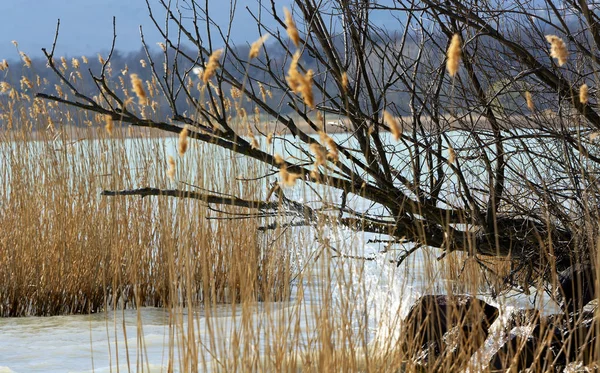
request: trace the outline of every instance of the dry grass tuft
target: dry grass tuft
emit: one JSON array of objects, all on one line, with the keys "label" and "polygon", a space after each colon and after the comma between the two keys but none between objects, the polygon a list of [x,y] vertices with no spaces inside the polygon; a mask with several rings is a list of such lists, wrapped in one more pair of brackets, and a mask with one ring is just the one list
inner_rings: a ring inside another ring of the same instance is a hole
[{"label": "dry grass tuft", "polygon": [[550,55],[557,60],[559,66],[563,66],[567,62],[568,56],[568,51],[566,45],[562,39],[557,36],[553,35],[546,35],[546,39],[551,45]]},{"label": "dry grass tuft", "polygon": [[461,48],[461,39],[459,33],[453,35],[449,46],[447,52],[447,61],[446,66],[450,76],[453,77],[458,73],[462,53]]}]

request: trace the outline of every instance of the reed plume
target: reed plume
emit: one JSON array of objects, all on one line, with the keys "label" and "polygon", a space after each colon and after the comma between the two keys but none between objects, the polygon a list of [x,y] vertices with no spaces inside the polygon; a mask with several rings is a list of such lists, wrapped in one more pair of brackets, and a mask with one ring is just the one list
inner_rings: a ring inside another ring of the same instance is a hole
[{"label": "reed plume", "polygon": [[284,11],[287,34],[297,48],[300,46],[300,37],[294,20],[290,12],[287,8],[284,7],[283,10]]},{"label": "reed plume", "polygon": [[455,150],[450,146],[448,148],[448,164],[452,165],[455,162],[456,156]]},{"label": "reed plume", "polygon": [[105,126],[105,128],[108,134],[111,135],[113,134],[114,125],[113,121],[112,116],[107,114],[107,115],[104,116]]},{"label": "reed plume", "polygon": [[270,36],[267,34],[263,35],[263,36],[253,43],[252,43],[249,54],[249,59],[253,59],[258,57],[259,55],[260,49],[268,38]]},{"label": "reed plume", "polygon": [[219,61],[223,52],[223,49],[220,49],[213,52],[210,56],[208,62],[205,67],[203,74],[202,79],[205,84],[214,76],[217,69],[220,65]]},{"label": "reed plume", "polygon": [[279,172],[281,180],[280,181],[280,185],[288,187],[290,186],[294,186],[297,179],[301,177],[301,175],[295,173],[291,173],[287,171],[287,167],[284,160],[282,156],[278,154],[275,154],[274,157],[275,162],[280,168]]},{"label": "reed plume", "polygon": [[328,152],[327,157],[331,160],[335,162],[339,161],[339,154],[337,146],[334,140],[328,135],[324,132],[323,131],[319,131],[319,135],[322,143],[324,143],[328,149]]},{"label": "reed plume", "polygon": [[300,94],[304,102],[309,108],[313,109],[315,108],[314,97],[312,90],[313,80],[313,71],[309,70],[303,75],[298,69],[298,61],[300,57],[300,51],[296,51],[292,59],[286,80],[291,90],[296,94]]},{"label": "reed plume", "polygon": [[20,52],[20,54],[23,60],[26,67],[30,68],[32,63],[32,62],[28,55],[23,52]]},{"label": "reed plume", "polygon": [[131,74],[130,76],[131,82],[133,89],[134,92],[138,98],[140,106],[141,105],[145,105],[148,103],[148,99],[142,81],[137,74]]},{"label": "reed plume", "polygon": [[585,83],[581,85],[579,92],[579,97],[580,103],[585,104],[587,104],[589,100],[589,87]]},{"label": "reed plume", "polygon": [[556,59],[559,66],[563,65],[567,62],[568,56],[568,51],[566,45],[562,39],[555,35],[546,35],[546,40],[551,44],[551,48],[550,53],[551,57]]},{"label": "reed plume", "polygon": [[168,156],[168,167],[169,165],[167,172],[168,177],[173,181],[175,180],[176,169],[176,165],[175,161],[172,156]]},{"label": "reed plume", "polygon": [[343,72],[341,78],[341,85],[344,92],[347,92],[349,84],[348,75],[347,77],[347,72]]},{"label": "reed plume", "polygon": [[314,167],[317,168],[322,165],[325,165],[327,160],[327,149],[321,145],[317,143],[313,143],[309,146],[311,151],[315,156],[315,158]]},{"label": "reed plume", "polygon": [[450,76],[454,77],[458,71],[461,58],[461,44],[460,35],[457,33],[452,36],[451,42],[447,51],[447,61],[446,66]]},{"label": "reed plume", "polygon": [[188,132],[189,132],[187,128],[185,128],[180,132],[179,136],[178,147],[178,152],[180,156],[183,156],[186,152],[188,148]]},{"label": "reed plume", "polygon": [[402,133],[402,129],[400,124],[396,118],[396,117],[392,115],[392,114],[385,110],[384,109],[383,114],[384,120],[390,128],[393,137],[397,142],[401,137]]},{"label": "reed plume", "polygon": [[528,90],[527,92],[526,90],[525,95],[527,106],[531,112],[535,110],[535,107],[534,102],[533,102],[531,93]]},{"label": "reed plume", "polygon": [[9,64],[8,63],[4,58],[1,63],[0,61],[0,71],[4,71],[8,69],[9,68]]}]

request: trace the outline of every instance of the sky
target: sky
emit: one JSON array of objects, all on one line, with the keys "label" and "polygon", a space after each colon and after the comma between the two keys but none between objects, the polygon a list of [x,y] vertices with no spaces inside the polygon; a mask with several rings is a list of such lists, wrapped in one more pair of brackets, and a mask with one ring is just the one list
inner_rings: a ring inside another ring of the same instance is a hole
[{"label": "sky", "polygon": [[[143,27],[147,43],[154,46],[162,40],[148,16],[148,10],[144,0],[0,0],[0,60],[20,58],[12,40],[18,41],[18,49],[33,57],[42,56],[41,47],[51,49],[57,22],[60,18],[60,32],[58,40],[56,54],[62,56],[94,55],[109,50],[112,40],[112,18],[116,16],[117,28],[117,39],[116,48],[122,51],[132,51],[141,48],[139,25]],[[246,6],[254,10],[258,7],[255,0],[237,0],[238,10],[232,32],[233,41],[238,44],[254,41],[258,36],[255,23],[246,10]],[[209,0],[210,13],[217,23],[223,26],[227,25],[230,8],[230,0]],[[151,0],[157,15],[164,17],[164,12],[158,4],[158,0]],[[282,7],[289,1],[281,1]],[[178,0],[171,0],[174,5]]]}]

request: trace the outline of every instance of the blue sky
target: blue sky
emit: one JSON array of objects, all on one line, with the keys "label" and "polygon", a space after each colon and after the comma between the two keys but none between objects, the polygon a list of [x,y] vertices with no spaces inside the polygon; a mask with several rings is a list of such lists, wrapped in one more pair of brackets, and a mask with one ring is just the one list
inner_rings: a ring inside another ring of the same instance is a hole
[{"label": "blue sky", "polygon": [[[61,19],[61,32],[58,40],[57,55],[74,56],[86,54],[91,55],[108,50],[112,40],[112,17],[116,15],[117,25],[117,49],[124,51],[140,49],[139,26],[143,26],[147,42],[154,46],[161,40],[148,16],[148,11],[144,0],[0,0],[0,59],[18,59],[18,53],[11,41],[16,40],[19,44],[19,49],[32,56],[42,56],[41,47],[51,48],[57,19]],[[245,10],[246,5],[252,9],[257,9],[256,0],[237,0],[238,11],[232,34],[235,43],[240,44],[254,41],[258,34],[255,23]],[[209,8],[212,16],[218,24],[225,26],[228,22],[230,2],[225,0],[209,0]],[[157,4],[155,12],[163,18],[164,13]],[[285,5],[289,1],[281,1],[281,8]],[[158,0],[152,0],[156,5]]]}]

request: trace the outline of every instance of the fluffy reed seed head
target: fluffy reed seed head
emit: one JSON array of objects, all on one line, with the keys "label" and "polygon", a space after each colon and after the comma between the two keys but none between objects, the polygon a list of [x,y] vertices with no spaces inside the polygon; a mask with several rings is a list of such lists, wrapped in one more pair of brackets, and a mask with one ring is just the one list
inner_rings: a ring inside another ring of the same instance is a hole
[{"label": "fluffy reed seed head", "polygon": [[314,97],[312,90],[313,80],[313,70],[308,70],[306,74],[302,74],[298,69],[298,61],[300,57],[300,51],[296,51],[292,59],[286,80],[290,88],[293,92],[302,96],[304,102],[309,108],[313,109],[315,108]]},{"label": "fluffy reed seed head", "polygon": [[282,156],[278,154],[275,154],[274,157],[276,164],[279,165],[280,169],[279,173],[281,178],[280,185],[285,186],[294,186],[297,179],[302,176],[298,174],[287,172],[287,167],[284,160]]},{"label": "fluffy reed seed head", "polygon": [[456,153],[454,149],[450,146],[448,148],[448,164],[452,165],[455,162],[456,158]]},{"label": "fluffy reed seed head", "polygon": [[450,76],[454,77],[458,71],[461,59],[462,52],[461,49],[461,44],[460,35],[457,33],[453,35],[447,51],[447,61],[446,66]]},{"label": "fluffy reed seed head", "polygon": [[73,68],[75,69],[79,69],[80,65],[79,60],[76,58],[72,58],[72,59],[71,63]]},{"label": "fluffy reed seed head", "polygon": [[173,182],[175,179],[176,169],[176,165],[175,161],[172,156],[168,156],[168,166],[167,175]]},{"label": "fluffy reed seed head", "polygon": [[322,165],[325,165],[327,161],[327,149],[321,145],[317,143],[313,143],[309,146],[311,151],[315,156],[315,158],[314,167],[317,168]]},{"label": "fluffy reed seed head", "polygon": [[219,61],[223,52],[223,48],[215,51],[210,55],[208,62],[205,67],[203,73],[202,79],[205,84],[215,75],[216,70],[220,65]]},{"label": "fluffy reed seed head", "polygon": [[186,152],[188,148],[189,143],[188,140],[188,134],[189,132],[187,128],[185,128],[180,132],[178,142],[178,152],[180,156],[183,156]]},{"label": "fluffy reed seed head", "polygon": [[105,128],[106,130],[109,135],[113,135],[114,123],[111,115],[106,114],[105,116],[104,114]]},{"label": "fluffy reed seed head", "polygon": [[1,63],[0,61],[0,71],[4,71],[8,69],[9,68],[9,64],[8,63],[4,58]]},{"label": "fluffy reed seed head", "polygon": [[402,132],[402,128],[399,122],[395,116],[388,112],[389,111],[384,110],[383,113],[384,120],[390,128],[393,138],[397,141],[401,138]]},{"label": "fluffy reed seed head", "polygon": [[260,38],[252,44],[249,53],[249,59],[253,59],[258,57],[259,55],[260,49],[268,38],[270,34],[265,34]]},{"label": "fluffy reed seed head", "polygon": [[531,112],[535,110],[535,106],[533,101],[531,93],[528,90],[527,92],[526,90],[525,95],[527,106]]},{"label": "fluffy reed seed head", "polygon": [[325,144],[328,149],[328,152],[327,157],[334,162],[337,162],[339,159],[339,154],[337,146],[334,140],[330,137],[324,132],[319,130],[319,134],[321,142]]},{"label": "fluffy reed seed head", "polygon": [[589,87],[585,83],[581,85],[579,92],[579,97],[580,103],[585,104],[587,104],[589,100]]},{"label": "fluffy reed seed head", "polygon": [[32,62],[28,55],[23,52],[20,52],[20,54],[24,63],[26,67],[30,68],[32,63]]},{"label": "fluffy reed seed head", "polygon": [[550,53],[551,57],[557,59],[558,66],[562,66],[567,62],[568,56],[568,51],[566,45],[562,39],[555,35],[546,35],[546,40],[550,43],[551,47]]},{"label": "fluffy reed seed head", "polygon": [[284,13],[287,33],[289,37],[297,48],[300,46],[300,37],[297,29],[296,24],[292,16],[290,11],[285,7],[283,9]]},{"label": "fluffy reed seed head", "polygon": [[273,142],[273,136],[274,136],[272,132],[270,132],[269,134],[268,132],[267,138],[266,140],[268,145],[271,145]]},{"label": "fluffy reed seed head", "polygon": [[349,84],[349,82],[347,72],[343,72],[341,78],[341,82],[342,88],[344,92],[347,92]]},{"label": "fluffy reed seed head", "polygon": [[81,58],[83,63],[86,64],[88,64],[88,58],[86,56],[82,56]]},{"label": "fluffy reed seed head", "polygon": [[138,98],[140,105],[145,105],[148,103],[148,99],[142,81],[137,74],[131,74],[130,76],[131,82],[133,89],[134,92]]}]

